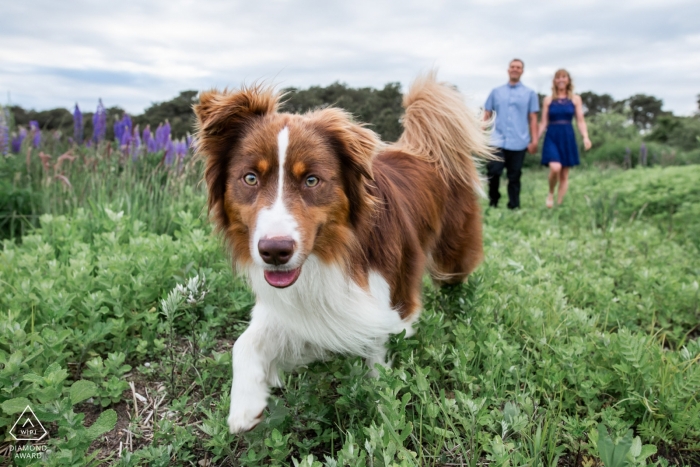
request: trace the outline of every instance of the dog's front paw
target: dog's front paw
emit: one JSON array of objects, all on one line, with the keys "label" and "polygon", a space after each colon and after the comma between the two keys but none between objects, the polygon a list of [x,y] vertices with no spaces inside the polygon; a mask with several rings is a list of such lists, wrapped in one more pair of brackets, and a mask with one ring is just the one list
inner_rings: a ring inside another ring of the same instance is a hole
[{"label": "dog's front paw", "polygon": [[250,398],[243,398],[236,400],[232,398],[231,407],[227,421],[230,433],[232,434],[244,432],[251,430],[261,422],[263,418],[263,411],[267,404],[266,399],[260,400],[254,400]]}]

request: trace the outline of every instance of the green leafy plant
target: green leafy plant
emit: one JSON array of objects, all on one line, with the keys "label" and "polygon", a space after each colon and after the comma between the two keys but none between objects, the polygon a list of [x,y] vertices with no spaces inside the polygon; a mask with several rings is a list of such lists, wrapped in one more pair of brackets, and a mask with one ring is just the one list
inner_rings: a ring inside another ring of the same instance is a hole
[{"label": "green leafy plant", "polygon": [[[2,404],[3,411],[10,416],[23,411],[28,406],[35,407],[35,412],[40,421],[57,423],[58,438],[49,439],[50,448],[47,452],[44,465],[52,466],[65,465],[74,465],[79,462],[83,465],[96,465],[95,459],[99,453],[86,454],[93,441],[105,433],[113,429],[117,421],[117,413],[112,409],[105,411],[88,427],[83,426],[84,414],[74,412],[73,407],[77,404],[97,395],[97,386],[90,381],[78,380],[69,387],[66,396],[56,389],[65,376],[65,372],[55,365],[48,368],[43,377],[33,374],[27,375],[32,382],[41,388],[31,394],[39,398],[40,404],[38,405],[23,397],[6,400]],[[32,459],[15,458],[15,465],[31,465]]]},{"label": "green leafy plant", "polygon": [[128,382],[124,380],[124,375],[131,370],[132,366],[124,364],[125,358],[125,354],[120,352],[108,353],[108,358],[104,361],[98,356],[86,362],[87,369],[83,372],[83,376],[97,385],[98,391],[96,397],[98,403],[103,407],[120,401],[122,397],[122,393],[129,388]]}]

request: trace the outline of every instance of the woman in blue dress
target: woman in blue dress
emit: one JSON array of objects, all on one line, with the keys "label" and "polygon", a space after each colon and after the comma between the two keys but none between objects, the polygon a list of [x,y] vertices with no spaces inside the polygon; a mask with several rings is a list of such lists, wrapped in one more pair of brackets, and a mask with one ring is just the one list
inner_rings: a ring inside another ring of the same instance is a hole
[{"label": "woman in blue dress", "polygon": [[539,129],[539,137],[546,131],[542,152],[542,165],[549,166],[549,193],[546,200],[546,207],[552,208],[554,204],[554,191],[558,183],[558,204],[561,204],[568,188],[568,178],[570,168],[579,164],[579,155],[572,122],[573,117],[576,116],[577,126],[582,135],[584,148],[588,150],[591,146],[584,117],[581,97],[573,93],[573,84],[569,74],[565,69],[561,69],[556,72],[553,80],[552,95],[545,97],[542,107],[542,119]]}]

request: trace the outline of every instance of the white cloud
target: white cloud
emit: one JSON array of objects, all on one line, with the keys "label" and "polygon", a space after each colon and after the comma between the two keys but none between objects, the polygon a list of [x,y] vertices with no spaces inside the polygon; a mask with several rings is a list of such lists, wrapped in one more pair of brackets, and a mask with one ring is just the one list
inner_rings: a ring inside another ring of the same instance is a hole
[{"label": "white cloud", "polygon": [[283,86],[327,85],[337,80],[356,86],[382,86],[389,81],[400,81],[405,87],[420,70],[439,65],[442,78],[454,82],[479,105],[491,88],[505,81],[507,62],[516,55],[527,62],[523,81],[540,92],[548,92],[553,71],[564,66],[572,72],[579,90],[591,90],[623,98],[635,93],[648,93],[664,99],[667,108],[679,114],[689,114],[696,108],[695,97],[700,91],[700,31],[700,4],[694,0],[638,1],[589,0],[576,2],[546,1],[379,1],[327,2],[315,0],[258,2],[250,1],[133,1],[111,2],[36,0],[3,4],[0,23],[0,92],[10,92],[12,101],[33,108],[70,107],[76,101],[89,111],[101,96],[107,105],[119,105],[137,114],[154,101],[168,100],[182,90],[241,84],[258,79],[272,80]]}]

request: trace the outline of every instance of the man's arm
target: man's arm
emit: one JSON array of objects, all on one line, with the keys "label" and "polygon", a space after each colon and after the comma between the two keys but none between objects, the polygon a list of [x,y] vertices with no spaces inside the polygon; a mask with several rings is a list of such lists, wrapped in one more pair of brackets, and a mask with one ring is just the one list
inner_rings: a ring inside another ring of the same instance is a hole
[{"label": "man's arm", "polygon": [[491,118],[493,114],[494,106],[494,91],[492,90],[487,98],[487,99],[484,106],[483,117],[485,122],[489,121]]},{"label": "man's arm", "polygon": [[529,116],[529,126],[531,138],[531,141],[526,150],[531,154],[535,154],[537,152],[538,142],[538,135],[537,112],[530,112],[528,118]]}]

